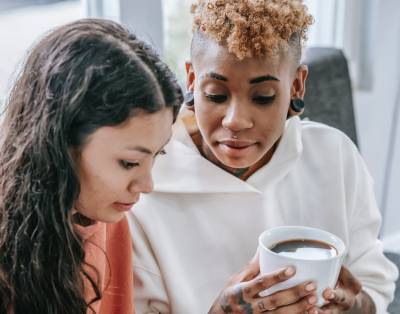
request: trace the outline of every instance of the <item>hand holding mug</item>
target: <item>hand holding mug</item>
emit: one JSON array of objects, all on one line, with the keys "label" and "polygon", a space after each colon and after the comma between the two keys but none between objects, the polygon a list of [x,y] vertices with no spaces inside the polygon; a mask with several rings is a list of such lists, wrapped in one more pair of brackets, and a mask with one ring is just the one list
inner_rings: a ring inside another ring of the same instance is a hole
[{"label": "hand holding mug", "polygon": [[324,298],[328,303],[323,306],[319,311],[320,314],[336,314],[345,313],[351,310],[354,313],[358,313],[369,314],[376,313],[376,309],[373,301],[367,293],[363,291],[361,283],[351,273],[344,265],[341,269],[337,285],[334,289],[328,289],[324,290],[323,295]]},{"label": "hand holding mug", "polygon": [[270,288],[277,284],[285,281],[294,276],[296,270],[292,267],[284,268],[268,274],[260,275],[259,272],[258,253],[249,264],[243,270],[231,277],[229,282],[226,287],[218,297],[209,312],[209,314],[242,313],[271,313],[275,314],[294,313],[318,313],[315,305],[317,301],[316,293],[316,286],[314,282],[306,282],[285,290],[280,291],[268,296],[264,297],[259,296],[259,293],[266,289]]}]

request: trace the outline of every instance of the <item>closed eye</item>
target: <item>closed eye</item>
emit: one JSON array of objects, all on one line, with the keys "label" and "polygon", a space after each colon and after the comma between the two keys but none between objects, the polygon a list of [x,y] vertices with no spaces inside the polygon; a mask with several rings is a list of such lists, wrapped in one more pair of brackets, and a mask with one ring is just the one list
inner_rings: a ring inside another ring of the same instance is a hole
[{"label": "closed eye", "polygon": [[274,96],[257,96],[253,98],[253,101],[258,104],[261,105],[267,105],[273,103],[276,97],[276,95],[272,95]]},{"label": "closed eye", "polygon": [[222,103],[226,101],[227,100],[227,96],[222,94],[218,95],[219,94],[206,94],[205,92],[205,97],[212,102],[218,103]]},{"label": "closed eye", "polygon": [[140,166],[141,165],[137,162],[132,162],[124,160],[120,160],[119,163],[121,167],[127,170],[129,170],[136,167]]}]

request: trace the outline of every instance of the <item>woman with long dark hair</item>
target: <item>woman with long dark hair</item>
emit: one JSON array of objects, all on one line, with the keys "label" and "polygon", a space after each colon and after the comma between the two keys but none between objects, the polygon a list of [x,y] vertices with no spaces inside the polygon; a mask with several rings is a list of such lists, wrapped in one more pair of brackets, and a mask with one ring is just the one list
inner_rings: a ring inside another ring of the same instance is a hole
[{"label": "woman with long dark hair", "polygon": [[8,100],[0,131],[1,140],[0,157],[0,313],[30,314],[61,313],[133,313],[133,278],[131,264],[131,244],[125,213],[139,198],[140,193],[152,191],[151,169],[155,157],[162,152],[171,135],[171,127],[182,101],[182,93],[172,73],[150,48],[123,27],[111,21],[89,19],[78,21],[58,28],[42,39],[31,51]]}]

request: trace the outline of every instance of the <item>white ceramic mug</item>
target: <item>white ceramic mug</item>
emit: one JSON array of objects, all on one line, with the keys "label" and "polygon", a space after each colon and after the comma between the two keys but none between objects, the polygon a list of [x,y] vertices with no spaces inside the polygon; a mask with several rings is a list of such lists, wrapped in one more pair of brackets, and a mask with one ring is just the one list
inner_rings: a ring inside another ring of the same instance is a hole
[{"label": "white ceramic mug", "polygon": [[[317,287],[318,305],[322,305],[325,301],[322,297],[322,292],[327,288],[334,288],[336,284],[340,270],[346,251],[345,245],[341,239],[334,235],[324,230],[301,226],[283,226],[267,230],[262,233],[259,238],[259,254],[260,270],[261,274],[266,274],[293,265],[296,269],[296,274],[286,281],[279,283],[259,294],[262,296],[267,296],[277,291],[282,290],[310,281],[316,281]],[[274,253],[270,248],[280,242],[297,239],[320,241],[327,243],[335,248],[337,252],[336,256],[320,259],[290,257]]]}]

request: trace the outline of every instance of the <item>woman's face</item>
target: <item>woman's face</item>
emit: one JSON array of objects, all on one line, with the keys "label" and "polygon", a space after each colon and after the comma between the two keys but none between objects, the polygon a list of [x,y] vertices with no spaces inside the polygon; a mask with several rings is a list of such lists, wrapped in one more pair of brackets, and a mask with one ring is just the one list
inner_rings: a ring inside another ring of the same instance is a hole
[{"label": "woman's face", "polygon": [[196,120],[204,141],[211,154],[221,163],[228,168],[248,168],[265,159],[268,154],[282,135],[289,110],[290,99],[296,97],[303,97],[304,81],[308,70],[304,67],[296,71],[296,67],[290,56],[284,56],[273,58],[247,58],[241,61],[228,52],[226,48],[218,45],[211,38],[207,43],[207,48],[196,48],[191,63],[187,64],[188,82],[188,89],[194,91],[195,104],[194,109]]},{"label": "woman's face", "polygon": [[152,191],[153,185],[151,170],[156,156],[163,153],[163,148],[171,137],[171,127],[174,119],[171,108],[167,108],[152,114],[142,112],[130,118],[122,124],[111,127],[101,127],[91,134],[78,153],[76,160],[81,189],[75,208],[80,213],[93,220],[111,223],[116,222],[123,218],[125,212],[129,210],[135,203],[139,201],[140,193],[148,193]]}]

